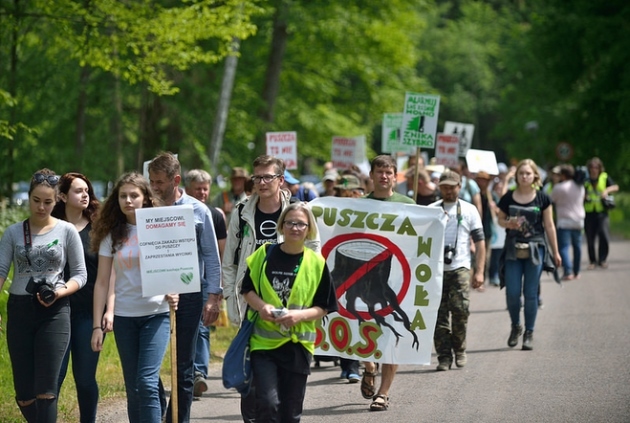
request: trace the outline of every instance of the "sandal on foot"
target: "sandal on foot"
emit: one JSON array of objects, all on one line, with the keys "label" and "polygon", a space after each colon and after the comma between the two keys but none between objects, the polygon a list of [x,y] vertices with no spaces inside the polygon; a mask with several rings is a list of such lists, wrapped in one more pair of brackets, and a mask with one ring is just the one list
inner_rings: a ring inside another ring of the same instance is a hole
[{"label": "sandal on foot", "polygon": [[373,401],[370,405],[369,410],[372,411],[385,411],[388,409],[389,405],[389,400],[388,396],[380,394],[374,396]]},{"label": "sandal on foot", "polygon": [[[366,399],[373,399],[376,393],[375,389],[376,381],[376,377],[379,371],[369,372],[364,370],[361,380],[360,388],[362,396]],[[367,378],[371,378],[372,383],[368,383]]]}]

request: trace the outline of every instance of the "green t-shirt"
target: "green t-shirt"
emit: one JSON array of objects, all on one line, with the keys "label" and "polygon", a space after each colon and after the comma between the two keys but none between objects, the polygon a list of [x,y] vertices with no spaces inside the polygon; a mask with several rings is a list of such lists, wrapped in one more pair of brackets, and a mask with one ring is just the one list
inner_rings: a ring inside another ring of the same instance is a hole
[{"label": "green t-shirt", "polygon": [[364,198],[368,198],[382,201],[395,202],[411,204],[416,204],[412,199],[404,195],[397,192],[393,192],[393,193],[390,197],[386,198],[377,198],[373,196],[373,192],[364,197]]}]

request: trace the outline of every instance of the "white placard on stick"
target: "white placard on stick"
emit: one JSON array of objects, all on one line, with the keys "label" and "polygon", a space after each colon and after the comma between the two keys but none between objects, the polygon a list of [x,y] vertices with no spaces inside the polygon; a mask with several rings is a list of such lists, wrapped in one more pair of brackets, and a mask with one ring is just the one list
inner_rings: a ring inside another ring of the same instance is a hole
[{"label": "white placard on stick", "polygon": [[143,297],[147,297],[177,293],[200,292],[200,276],[194,216],[192,205],[174,206],[136,209],[136,215]]},{"label": "white placard on stick", "polygon": [[447,121],[446,120],[443,133],[446,134],[455,135],[459,136],[460,145],[459,150],[459,157],[466,157],[466,152],[471,148],[475,128],[473,124],[464,123]]},{"label": "white placard on stick", "polygon": [[476,173],[480,171],[484,171],[491,175],[498,175],[499,173],[495,154],[493,151],[470,149],[466,154],[466,161],[469,171],[473,173]]}]

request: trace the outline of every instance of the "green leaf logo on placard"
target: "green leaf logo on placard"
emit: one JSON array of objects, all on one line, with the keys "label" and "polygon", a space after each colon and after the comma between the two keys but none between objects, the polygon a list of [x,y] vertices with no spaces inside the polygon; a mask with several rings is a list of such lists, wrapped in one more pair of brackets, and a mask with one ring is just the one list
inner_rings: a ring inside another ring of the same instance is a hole
[{"label": "green leaf logo on placard", "polygon": [[189,273],[182,273],[180,276],[181,281],[185,283],[185,284],[189,284],[192,282],[193,278],[193,273],[191,272],[187,272]]}]

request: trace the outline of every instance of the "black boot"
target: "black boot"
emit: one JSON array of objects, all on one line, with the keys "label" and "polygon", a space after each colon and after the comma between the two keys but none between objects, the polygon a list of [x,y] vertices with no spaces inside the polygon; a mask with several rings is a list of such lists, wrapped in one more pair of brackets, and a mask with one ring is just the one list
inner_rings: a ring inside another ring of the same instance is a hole
[{"label": "black boot", "polygon": [[512,328],[508,341],[508,346],[510,347],[514,347],[518,344],[518,339],[522,333],[523,328],[519,325],[513,325]]},{"label": "black boot", "polygon": [[524,334],[523,339],[522,349],[525,350],[532,350],[533,348],[533,331],[529,330],[526,330]]}]

